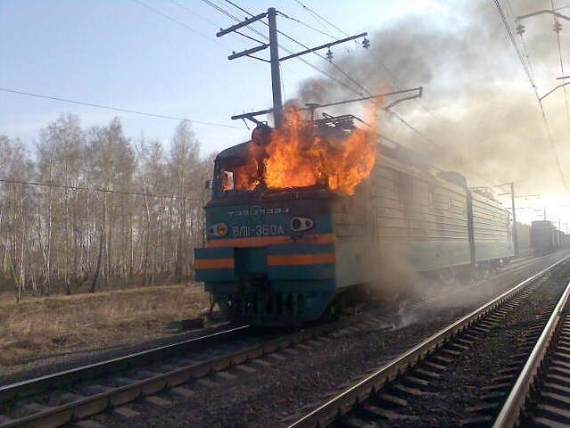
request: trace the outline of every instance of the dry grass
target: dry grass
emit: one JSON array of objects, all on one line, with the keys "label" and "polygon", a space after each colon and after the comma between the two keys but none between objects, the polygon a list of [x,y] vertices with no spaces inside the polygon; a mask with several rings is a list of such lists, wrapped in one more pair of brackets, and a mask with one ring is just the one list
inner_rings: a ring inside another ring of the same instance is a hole
[{"label": "dry grass", "polygon": [[168,321],[197,317],[208,310],[209,304],[208,296],[198,284],[153,287],[68,296],[26,299],[16,305],[12,296],[5,295],[0,297],[0,364],[5,365],[17,364],[23,360],[35,356],[69,351],[75,348],[88,346],[92,348],[114,345],[118,343],[131,343],[135,341],[164,334]]}]

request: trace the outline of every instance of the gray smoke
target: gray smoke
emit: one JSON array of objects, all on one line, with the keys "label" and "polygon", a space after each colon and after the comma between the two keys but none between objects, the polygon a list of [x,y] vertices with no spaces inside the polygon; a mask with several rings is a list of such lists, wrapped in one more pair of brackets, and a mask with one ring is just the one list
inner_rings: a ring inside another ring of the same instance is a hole
[{"label": "gray smoke", "polygon": [[[470,187],[516,181],[519,193],[564,194],[560,177],[535,97],[501,20],[495,4],[491,1],[479,2],[466,1],[461,4],[450,3],[447,18],[436,20],[416,15],[394,22],[371,35],[370,51],[355,51],[336,61],[339,66],[371,92],[378,93],[419,86],[424,86],[424,98],[420,101],[407,101],[392,109],[423,134],[429,141],[408,128],[395,117],[387,113],[382,114],[380,129],[381,133],[425,155],[431,163],[443,169],[451,169],[466,174]],[[560,75],[556,36],[552,30],[553,18],[548,14],[523,21],[526,27],[525,42],[533,66],[539,94],[543,95],[559,83],[553,78]],[[565,112],[564,93],[561,89],[544,101],[562,169],[570,163],[570,151],[567,143],[570,121]],[[359,97],[354,93],[327,78],[314,78],[303,83],[299,91],[299,101],[323,103]],[[514,33],[513,16],[551,7],[549,1],[512,1],[512,11],[501,1]],[[326,71],[350,86],[354,86],[331,64]],[[329,113],[355,112],[354,104],[336,108],[326,108]],[[521,45],[520,38],[515,34],[516,42]],[[385,98],[385,105],[393,98]]]}]

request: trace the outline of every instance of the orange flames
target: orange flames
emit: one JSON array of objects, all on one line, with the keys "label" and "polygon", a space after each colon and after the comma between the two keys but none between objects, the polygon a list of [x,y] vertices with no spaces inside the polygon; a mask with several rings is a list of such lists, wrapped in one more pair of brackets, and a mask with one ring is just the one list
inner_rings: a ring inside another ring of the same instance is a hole
[{"label": "orange flames", "polygon": [[234,170],[234,185],[237,190],[253,190],[261,181],[259,177],[263,176],[268,189],[280,189],[294,187],[307,187],[319,184],[327,185],[330,189],[348,195],[352,195],[357,185],[370,175],[376,159],[377,137],[375,129],[357,129],[341,140],[314,135],[313,131],[301,118],[298,110],[290,109],[286,111],[282,126],[272,131],[268,144],[264,148],[250,143],[248,163]]}]

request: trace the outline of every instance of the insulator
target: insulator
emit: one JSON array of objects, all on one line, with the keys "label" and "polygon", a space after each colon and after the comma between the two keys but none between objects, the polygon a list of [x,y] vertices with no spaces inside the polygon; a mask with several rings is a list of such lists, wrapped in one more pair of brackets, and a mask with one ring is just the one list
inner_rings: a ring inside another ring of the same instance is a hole
[{"label": "insulator", "polygon": [[370,46],[370,41],[365,37],[362,42],[362,44],[363,48],[368,49]]},{"label": "insulator", "polygon": [[562,25],[557,21],[556,21],[553,26],[553,31],[559,33],[562,29]]},{"label": "insulator", "polygon": [[521,35],[524,34],[525,30],[525,27],[523,25],[519,24],[518,26],[517,24],[516,30],[517,34]]},{"label": "insulator", "polygon": [[333,53],[329,48],[326,54],[326,56],[327,60],[332,61],[333,55]]}]

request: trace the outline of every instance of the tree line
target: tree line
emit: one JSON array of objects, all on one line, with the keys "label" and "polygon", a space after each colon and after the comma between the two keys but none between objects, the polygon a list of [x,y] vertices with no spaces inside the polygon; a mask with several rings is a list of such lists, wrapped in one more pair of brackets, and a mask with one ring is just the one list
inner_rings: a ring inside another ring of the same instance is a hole
[{"label": "tree line", "polygon": [[213,158],[200,158],[200,145],[188,121],[181,122],[176,129],[169,149],[165,150],[158,141],[147,141],[143,138],[134,142],[125,137],[120,119],[114,118],[108,126],[97,126],[83,130],[78,116],[65,114],[41,131],[37,143],[31,148],[19,140],[0,134],[0,289],[14,288],[18,301],[24,293],[44,295],[82,291],[94,292],[102,285],[109,287],[132,284],[151,285],[169,281],[179,282],[192,277],[192,250],[203,242],[203,207],[209,195],[202,183],[211,176]]}]

